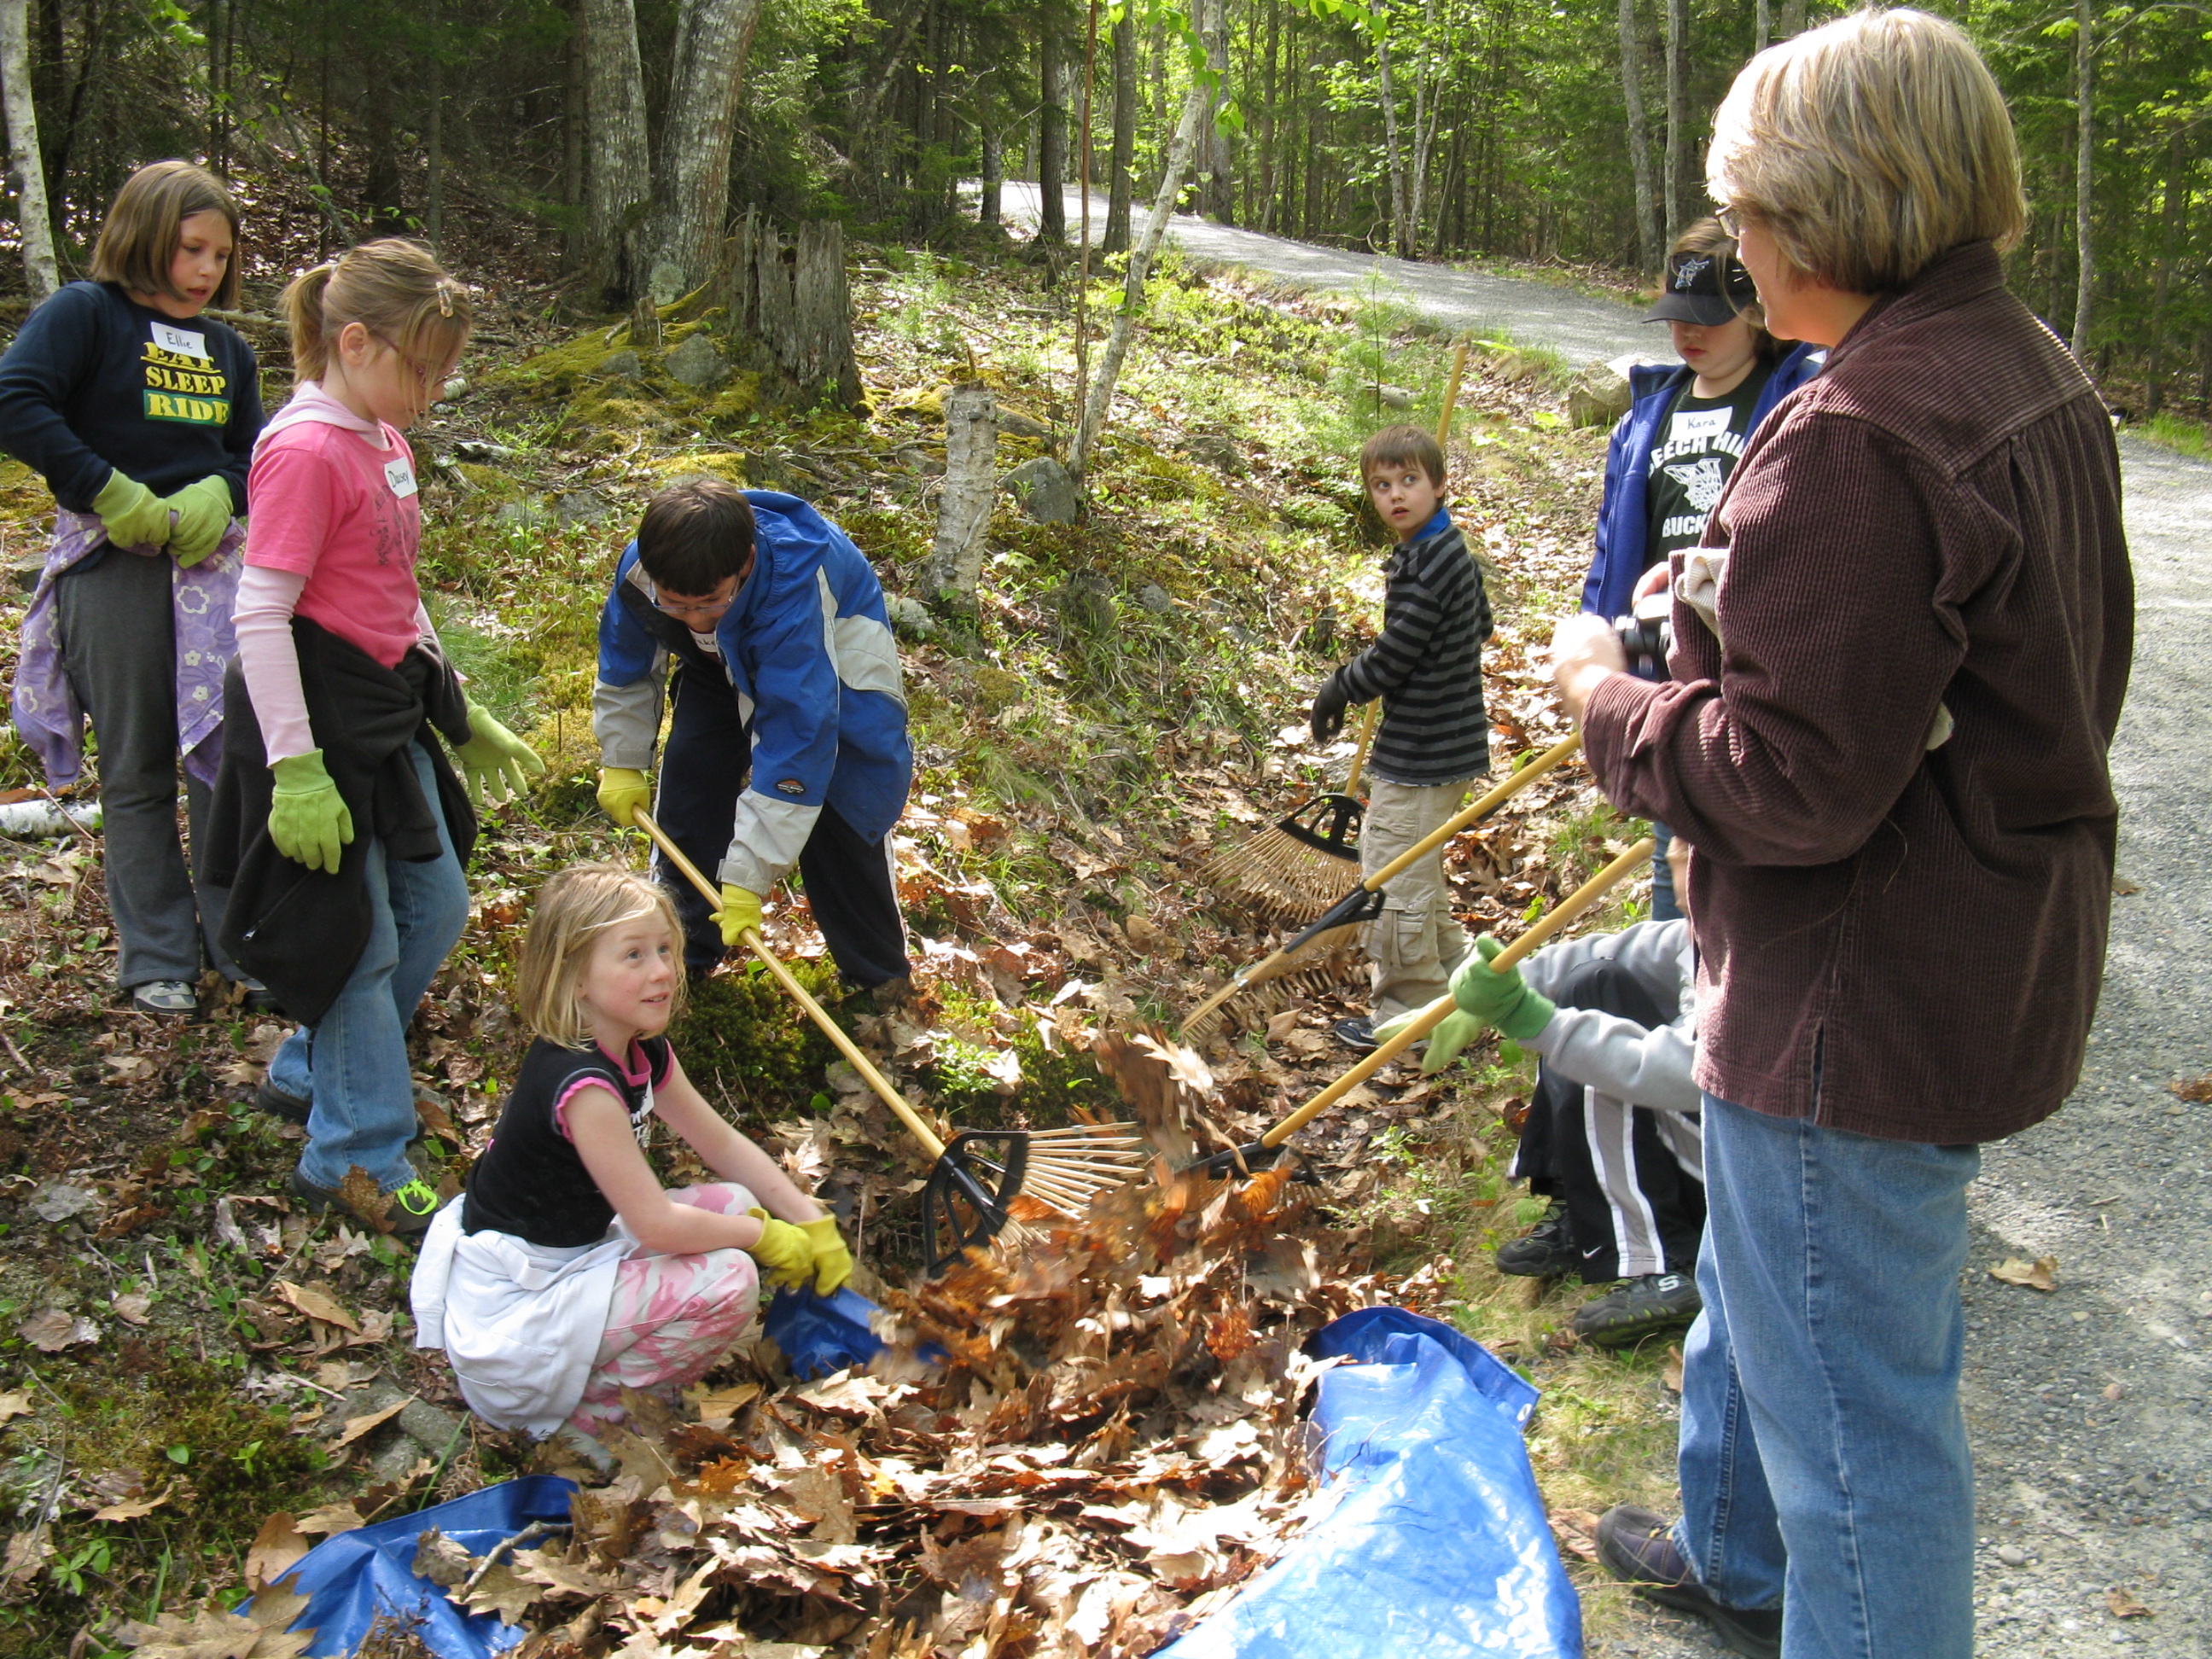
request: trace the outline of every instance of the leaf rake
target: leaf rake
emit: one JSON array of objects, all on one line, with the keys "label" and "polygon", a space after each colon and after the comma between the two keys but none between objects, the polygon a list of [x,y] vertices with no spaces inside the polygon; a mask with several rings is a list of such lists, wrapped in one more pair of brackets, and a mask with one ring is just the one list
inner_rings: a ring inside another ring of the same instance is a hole
[{"label": "leaf rake", "polygon": [[[1025,1198],[1073,1218],[1100,1192],[1138,1178],[1150,1164],[1152,1150],[1136,1123],[1079,1124],[1048,1131],[969,1130],[944,1141],[765,945],[756,930],[747,929],[741,940],[919,1143],[933,1164],[923,1194],[925,1269],[933,1276],[968,1249],[1000,1242],[1018,1249],[1038,1243],[1038,1236],[1011,1214],[1016,1199]],[[719,909],[721,896],[645,811],[634,816],[665,858]]]}]

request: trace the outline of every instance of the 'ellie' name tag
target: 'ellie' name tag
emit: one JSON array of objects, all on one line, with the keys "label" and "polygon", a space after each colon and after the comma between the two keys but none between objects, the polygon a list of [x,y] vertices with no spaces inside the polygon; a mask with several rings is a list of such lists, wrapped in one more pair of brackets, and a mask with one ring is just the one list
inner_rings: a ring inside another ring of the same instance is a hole
[{"label": "'ellie' name tag", "polygon": [[205,360],[210,358],[204,332],[179,329],[166,324],[155,323],[151,325],[153,343],[165,352]]},{"label": "'ellie' name tag", "polygon": [[392,492],[396,497],[404,498],[416,495],[417,489],[416,480],[409,462],[403,458],[385,463],[384,472]]}]

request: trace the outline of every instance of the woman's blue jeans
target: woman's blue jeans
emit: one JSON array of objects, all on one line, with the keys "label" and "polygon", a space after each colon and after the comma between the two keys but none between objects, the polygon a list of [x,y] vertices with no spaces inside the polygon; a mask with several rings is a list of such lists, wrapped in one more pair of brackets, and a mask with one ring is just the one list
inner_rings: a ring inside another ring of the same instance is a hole
[{"label": "woman's blue jeans", "polygon": [[1706,1094],[1703,1116],[1709,1217],[1697,1275],[1705,1309],[1686,1341],[1680,1471],[1685,1511],[1676,1534],[1707,1590],[1730,1607],[1784,1607],[1785,1659],[1968,1659],[1972,1651],[1973,1485],[1959,1394],[1964,1334],[1959,1283],[1968,1246],[1965,1188],[1979,1167],[1978,1150],[1887,1140],[1759,1114]]},{"label": "woman's blue jeans", "polygon": [[430,759],[418,739],[410,748],[416,772],[437,820],[441,857],[424,863],[387,858],[383,844],[370,838],[365,877],[373,909],[370,937],[342,993],[317,1027],[295,1030],[275,1054],[269,1074],[273,1086],[313,1103],[301,1171],[309,1182],[336,1190],[351,1166],[362,1168],[388,1193],[415,1177],[404,1150],[413,1134],[416,1112],[405,1036],[415,1010],[467,923],[468,888],[441,815]]}]

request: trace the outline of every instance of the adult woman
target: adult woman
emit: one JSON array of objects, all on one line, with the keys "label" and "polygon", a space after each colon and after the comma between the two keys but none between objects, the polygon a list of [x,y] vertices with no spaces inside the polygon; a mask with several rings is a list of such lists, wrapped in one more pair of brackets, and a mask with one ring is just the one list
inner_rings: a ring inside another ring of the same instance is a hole
[{"label": "adult woman", "polygon": [[1976,1143],[2023,1129],[2057,1108],[2076,1080],[2101,970],[2116,819],[2106,763],[2130,659],[2133,595],[2120,522],[2117,455],[2101,401],[2060,343],[2004,290],[1998,255],[2023,224],[2016,150],[2001,94],[1963,34],[1940,19],[1905,9],[1857,14],[1764,52],[1741,74],[1717,116],[1708,175],[1777,332],[1832,348],[1826,369],[1760,428],[1711,520],[1702,549],[1676,557],[1673,681],[1638,682],[1595,618],[1570,618],[1555,635],[1556,673],[1606,792],[1625,809],[1664,819],[1696,848],[1688,875],[1701,957],[1700,1060],[1711,1218],[1699,1276],[1707,1310],[1686,1352],[1681,1523],[1616,1509],[1601,1531],[1608,1565],[1668,1603],[1700,1612],[1742,1652],[1960,1659],[1972,1652],[1972,1478],[1956,1395],[1964,1331],[1957,1292]]}]

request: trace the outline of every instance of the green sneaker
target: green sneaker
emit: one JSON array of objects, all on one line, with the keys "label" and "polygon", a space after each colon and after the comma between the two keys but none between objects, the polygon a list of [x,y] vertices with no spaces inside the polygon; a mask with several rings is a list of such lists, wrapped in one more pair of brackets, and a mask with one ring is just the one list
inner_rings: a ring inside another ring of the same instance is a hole
[{"label": "green sneaker", "polygon": [[441,1203],[434,1189],[419,1179],[410,1181],[386,1194],[389,1203],[385,1219],[393,1235],[405,1237],[419,1236],[428,1227]]}]

